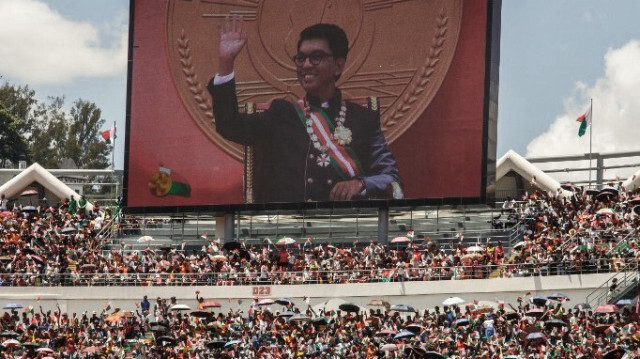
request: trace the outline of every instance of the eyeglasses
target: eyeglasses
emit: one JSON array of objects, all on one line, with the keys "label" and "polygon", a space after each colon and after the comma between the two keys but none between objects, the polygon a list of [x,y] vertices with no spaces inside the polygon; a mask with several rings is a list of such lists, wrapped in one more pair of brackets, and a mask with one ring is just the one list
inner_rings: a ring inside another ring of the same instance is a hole
[{"label": "eyeglasses", "polygon": [[329,57],[333,57],[333,55],[320,51],[315,51],[308,55],[301,52],[292,57],[294,62],[297,66],[303,66],[308,58],[312,65],[319,65],[323,59]]}]

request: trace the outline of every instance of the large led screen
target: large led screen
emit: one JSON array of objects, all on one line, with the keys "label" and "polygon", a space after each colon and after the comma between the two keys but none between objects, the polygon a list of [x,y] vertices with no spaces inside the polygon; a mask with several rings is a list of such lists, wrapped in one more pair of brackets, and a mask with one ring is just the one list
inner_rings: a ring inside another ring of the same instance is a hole
[{"label": "large led screen", "polygon": [[[304,1],[300,0],[135,0],[131,6],[130,52],[125,197],[128,208],[292,202],[331,202],[331,190],[343,181],[357,180],[361,186],[352,200],[462,198],[486,199],[495,167],[495,142],[500,2],[472,0],[389,1],[377,0]],[[315,23],[333,23],[344,29],[350,44],[343,72],[337,82],[341,95],[332,117],[319,106],[309,106],[298,80],[294,62],[300,30]],[[248,41],[235,63],[235,82],[215,104],[208,89],[218,67],[218,27],[233,15],[242,15]],[[231,131],[220,120],[216,126],[215,109],[225,106],[246,114]]]}]

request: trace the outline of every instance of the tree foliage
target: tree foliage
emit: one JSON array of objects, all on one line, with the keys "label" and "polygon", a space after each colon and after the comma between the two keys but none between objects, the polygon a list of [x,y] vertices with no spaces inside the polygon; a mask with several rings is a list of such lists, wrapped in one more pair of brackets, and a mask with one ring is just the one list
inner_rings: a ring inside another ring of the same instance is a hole
[{"label": "tree foliage", "polygon": [[64,109],[65,101],[64,97],[52,97],[44,101],[38,101],[35,96],[35,92],[26,86],[20,87],[5,84],[0,90],[0,138],[7,138],[6,145],[0,142],[0,160],[4,166],[8,160],[14,163],[20,160],[37,162],[46,168],[59,168],[63,160],[67,158],[72,159],[79,168],[96,169],[106,168],[109,164],[109,157],[113,148],[100,138],[100,130],[105,123],[100,108],[94,103],[80,99],[76,100],[68,112]]}]

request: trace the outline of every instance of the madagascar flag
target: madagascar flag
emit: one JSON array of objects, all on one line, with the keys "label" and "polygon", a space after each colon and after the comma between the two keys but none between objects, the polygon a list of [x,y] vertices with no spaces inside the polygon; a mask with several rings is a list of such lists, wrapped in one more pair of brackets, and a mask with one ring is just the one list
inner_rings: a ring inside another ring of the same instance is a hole
[{"label": "madagascar flag", "polygon": [[111,129],[107,130],[101,132],[101,136],[105,141],[108,144],[112,144],[116,136],[116,129],[115,122],[113,126]]},{"label": "madagascar flag", "polygon": [[581,123],[580,126],[578,134],[580,137],[584,135],[585,134],[588,127],[591,123],[591,108],[589,108],[589,110],[585,113],[580,116],[576,121]]}]

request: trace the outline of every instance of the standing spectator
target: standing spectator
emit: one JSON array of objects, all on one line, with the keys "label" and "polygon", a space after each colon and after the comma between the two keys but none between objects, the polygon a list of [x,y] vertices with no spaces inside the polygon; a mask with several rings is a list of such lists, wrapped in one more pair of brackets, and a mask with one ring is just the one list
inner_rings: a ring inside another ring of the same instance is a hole
[{"label": "standing spectator", "polygon": [[144,315],[148,315],[149,313],[150,307],[150,303],[148,300],[148,298],[146,294],[143,298],[143,299],[140,304],[142,313]]},{"label": "standing spectator", "polygon": [[4,196],[6,195],[2,194],[0,200],[0,211],[7,211],[8,209],[8,199]]}]

